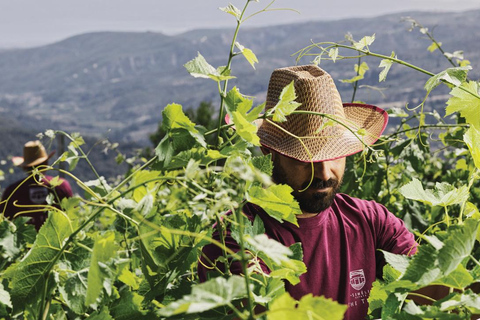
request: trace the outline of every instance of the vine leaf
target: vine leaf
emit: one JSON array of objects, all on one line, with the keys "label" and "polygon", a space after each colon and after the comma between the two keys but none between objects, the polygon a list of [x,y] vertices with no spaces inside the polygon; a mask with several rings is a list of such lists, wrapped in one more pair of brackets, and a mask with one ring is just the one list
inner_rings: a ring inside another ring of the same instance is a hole
[{"label": "vine leaf", "polygon": [[347,305],[342,305],[330,299],[323,297],[314,297],[311,293],[304,296],[298,301],[292,298],[289,293],[285,293],[276,299],[270,304],[268,313],[267,314],[267,320],[282,320],[301,319],[338,320],[343,319],[344,314],[347,309]]},{"label": "vine leaf", "polygon": [[95,243],[93,247],[93,251],[87,280],[88,285],[85,303],[88,305],[94,304],[104,288],[104,283],[109,275],[104,271],[107,267],[105,262],[114,257],[118,247],[115,244],[115,236],[114,232],[109,232],[102,235],[98,234],[95,240]]},{"label": "vine leaf", "polygon": [[435,189],[424,189],[420,181],[415,178],[412,181],[400,188],[400,193],[405,197],[412,200],[416,200],[433,206],[446,206],[465,202],[469,198],[468,186],[462,186],[458,189],[449,184],[444,182],[440,183],[436,183]]},{"label": "vine leaf", "polygon": [[466,121],[474,126],[478,130],[480,130],[480,98],[478,97],[479,91],[479,87],[478,83],[474,81],[470,81],[462,84],[460,89],[458,87],[451,89],[453,90],[449,93],[453,96],[447,101],[446,116],[447,116],[455,112],[459,112],[461,116],[465,118]]},{"label": "vine leaf", "polygon": [[354,48],[358,50],[362,50],[365,48],[369,49],[368,48],[375,40],[375,34],[371,35],[373,36],[367,36],[363,37],[360,41],[356,42],[353,43]]},{"label": "vine leaf", "polygon": [[469,66],[465,67],[449,68],[431,77],[426,83],[424,87],[427,92],[429,93],[443,81],[447,83],[458,87],[464,82],[467,76],[467,72],[472,68]]},{"label": "vine leaf", "polygon": [[229,70],[223,67],[216,69],[206,61],[206,59],[198,52],[197,57],[187,62],[184,66],[187,70],[193,77],[200,78],[209,78],[214,80],[218,82],[221,81],[231,79],[235,77],[229,75]]},{"label": "vine leaf", "polygon": [[426,49],[430,52],[433,52],[439,48],[441,47],[442,43],[440,42],[436,43],[438,42],[432,42],[432,44]]},{"label": "vine leaf", "polygon": [[15,310],[21,310],[26,307],[25,303],[28,301],[35,301],[37,296],[42,294],[56,259],[64,244],[64,242],[73,232],[73,227],[69,218],[63,212],[51,211],[45,223],[40,229],[35,242],[28,254],[13,270],[9,268],[9,273],[13,272],[11,299]]},{"label": "vine leaf", "polygon": [[341,80],[341,82],[346,83],[353,83],[360,80],[364,78],[365,73],[369,70],[369,67],[367,63],[366,62],[362,62],[359,67],[359,65],[357,64],[355,64],[354,68],[357,75],[354,77],[350,79],[345,79]]},{"label": "vine leaf", "polygon": [[232,4],[227,5],[229,6],[223,7],[221,7],[218,9],[229,14],[233,15],[237,20],[237,21],[240,19],[241,15],[241,11],[236,7]]},{"label": "vine leaf", "polygon": [[226,110],[231,117],[226,120],[232,119],[234,124],[236,132],[244,139],[254,145],[259,146],[260,142],[259,138],[257,135],[258,127],[252,122],[257,119],[264,107],[264,103],[252,109],[253,101],[242,95],[236,87],[235,87],[227,93],[225,100]]},{"label": "vine leaf", "polygon": [[295,101],[297,97],[295,92],[294,81],[293,81],[282,89],[279,99],[278,103],[270,110],[269,114],[273,114],[273,121],[278,122],[284,122],[288,119],[285,118],[298,108],[301,104]]},{"label": "vine leaf", "polygon": [[[380,68],[385,68],[380,72],[379,77],[379,82],[385,81],[388,73],[393,63],[393,61],[389,59],[382,59],[379,65]],[[396,60],[397,56],[394,54],[396,53],[392,51],[391,58],[395,58]]]},{"label": "vine leaf", "polygon": [[245,280],[241,277],[235,275],[227,279],[219,277],[210,280],[204,283],[199,284],[192,287],[191,294],[184,296],[180,299],[173,302],[164,308],[158,311],[158,315],[166,317],[183,313],[199,313],[218,307],[227,305],[234,300],[246,297],[246,287]]},{"label": "vine leaf", "polygon": [[255,68],[255,63],[258,63],[258,60],[256,56],[253,52],[253,51],[249,49],[244,47],[244,46],[237,42],[235,44],[237,48],[238,48],[245,58],[250,64],[253,68],[254,70]]},{"label": "vine leaf", "polygon": [[470,152],[474,161],[476,168],[480,169],[480,129],[476,129],[475,127],[470,127],[467,131],[464,136],[464,140],[467,145]]},{"label": "vine leaf", "polygon": [[301,213],[300,207],[291,193],[292,192],[292,188],[286,185],[278,185],[274,184],[266,188],[254,186],[249,190],[247,197],[249,201],[260,206],[271,216],[275,219],[281,222],[286,221],[298,226],[296,215]]},{"label": "vine leaf", "polygon": [[168,165],[170,162],[174,154],[192,148],[196,142],[205,148],[206,148],[206,143],[204,137],[195,127],[195,125],[184,113],[180,104],[170,104],[165,107],[162,113],[163,118],[162,123],[167,132],[165,136],[155,149],[155,151],[159,161],[164,161],[164,165]]}]

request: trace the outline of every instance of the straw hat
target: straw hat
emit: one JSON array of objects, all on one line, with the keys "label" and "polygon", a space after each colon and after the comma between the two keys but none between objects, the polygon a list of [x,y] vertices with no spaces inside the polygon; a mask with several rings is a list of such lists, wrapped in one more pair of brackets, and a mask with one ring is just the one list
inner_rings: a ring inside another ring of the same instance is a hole
[{"label": "straw hat", "polygon": [[54,151],[49,154],[47,154],[44,147],[40,141],[36,140],[37,141],[30,141],[25,144],[23,152],[23,157],[14,157],[13,161],[15,165],[20,166],[24,168],[30,167],[41,164],[52,157],[54,155],[55,151]]},{"label": "straw hat", "polygon": [[266,112],[278,103],[280,95],[284,87],[294,81],[295,91],[297,96],[296,101],[302,105],[297,110],[326,114],[335,121],[322,116],[307,114],[292,114],[287,117],[287,121],[273,124],[269,121],[258,121],[258,135],[263,146],[303,162],[318,162],[336,159],[357,153],[364,149],[364,144],[371,145],[377,141],[385,128],[388,120],[388,115],[384,110],[371,105],[351,103],[342,104],[340,95],[330,75],[319,67],[312,65],[306,65],[275,69],[271,76],[267,93]]}]

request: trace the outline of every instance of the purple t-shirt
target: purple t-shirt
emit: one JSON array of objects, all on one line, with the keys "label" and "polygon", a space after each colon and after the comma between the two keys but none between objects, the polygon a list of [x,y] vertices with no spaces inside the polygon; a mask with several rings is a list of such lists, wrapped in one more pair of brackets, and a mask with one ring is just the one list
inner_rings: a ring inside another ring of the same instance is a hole
[{"label": "purple t-shirt", "polygon": [[[68,181],[61,179],[62,183],[54,188],[51,187],[49,181],[54,178],[50,176],[44,176],[40,184],[32,176],[25,181],[22,179],[8,186],[2,196],[2,201],[11,196],[8,202],[0,205],[0,215],[5,210],[5,217],[12,219],[20,211],[32,210],[34,208],[22,208],[14,205],[14,202],[19,205],[37,206],[47,205],[46,199],[49,194],[53,194],[56,202],[60,202],[64,198],[73,196],[72,190]],[[23,216],[30,217],[29,223],[34,225],[37,231],[38,231],[47,218],[47,212],[35,212],[31,213],[20,214]]]},{"label": "purple t-shirt", "polygon": [[[349,306],[344,319],[364,319],[367,314],[368,306],[367,301],[372,284],[376,277],[380,277],[384,263],[382,253],[376,250],[381,249],[398,254],[413,254],[416,250],[416,244],[413,236],[406,228],[403,222],[392,214],[383,206],[373,201],[362,200],[350,197],[344,194],[338,194],[331,207],[314,217],[297,219],[299,227],[287,222],[281,223],[267,215],[264,210],[253,204],[248,203],[243,207],[243,211],[248,218],[253,220],[257,214],[264,222],[265,232],[270,238],[274,239],[287,246],[301,241],[304,255],[303,259],[308,271],[300,277],[300,283],[294,286],[286,281],[286,290],[297,300],[306,294],[311,293],[316,296],[324,296]],[[222,253],[216,246],[210,245],[204,248],[204,253],[212,261]],[[238,246],[228,233],[225,243],[234,250],[238,250]],[[199,275],[201,280],[206,279],[207,269],[199,263]],[[241,272],[237,264],[231,269],[233,273]],[[204,258],[203,263],[208,264]]]}]

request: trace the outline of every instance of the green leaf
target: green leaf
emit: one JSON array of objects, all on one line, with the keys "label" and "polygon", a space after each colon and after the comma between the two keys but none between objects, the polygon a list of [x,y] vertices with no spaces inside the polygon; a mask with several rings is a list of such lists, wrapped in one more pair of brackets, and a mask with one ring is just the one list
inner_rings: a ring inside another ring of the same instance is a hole
[{"label": "green leaf", "polygon": [[191,75],[195,77],[208,78],[210,78],[210,75],[217,75],[218,71],[206,61],[204,57],[198,52],[198,53],[197,57],[191,60],[184,65],[184,66]]},{"label": "green leaf", "polygon": [[476,168],[480,169],[480,129],[478,129],[472,126],[467,131],[463,137],[465,142],[467,145],[471,155],[474,161]]},{"label": "green leaf", "polygon": [[457,225],[451,226],[448,230],[448,238],[444,241],[444,245],[440,250],[438,258],[438,262],[441,270],[446,275],[455,270],[462,260],[470,255],[472,251],[475,242],[476,236],[480,222],[474,219],[466,219],[462,225]]},{"label": "green leaf", "polygon": [[89,316],[85,319],[88,320],[113,320],[115,319],[111,317],[107,308],[108,307],[103,307],[102,309],[94,312]]},{"label": "green leaf", "polygon": [[386,262],[390,265],[396,270],[402,273],[404,273],[408,267],[408,266],[410,262],[410,258],[409,257],[405,255],[395,254],[392,253],[387,251],[381,250],[381,251],[384,255]]},{"label": "green leaf", "polygon": [[[380,72],[379,77],[379,82],[385,81],[388,73],[393,63],[393,61],[389,59],[385,59],[381,60],[379,67],[384,69]],[[391,57],[396,59],[397,57],[393,51],[392,52]]]},{"label": "green leaf", "polygon": [[286,221],[298,226],[296,219],[296,215],[301,213],[300,207],[291,194],[292,188],[286,185],[279,185],[275,184],[265,188],[254,186],[249,190],[247,197],[249,201],[260,206],[272,217],[281,222]]},{"label": "green leaf", "polygon": [[258,63],[258,60],[256,56],[253,52],[253,51],[236,42],[235,44],[237,48],[238,48],[245,58],[250,64],[255,70],[255,63]]},{"label": "green leaf", "polygon": [[241,15],[241,11],[232,4],[230,4],[226,7],[221,7],[219,8],[220,10],[232,15],[238,20],[240,19]]},{"label": "green leaf", "polygon": [[115,232],[108,232],[102,235],[97,235],[93,249],[88,276],[88,286],[85,304],[90,305],[96,302],[97,299],[110,279],[108,279],[108,275],[105,271],[105,263],[116,255],[117,246],[115,243]]},{"label": "green leaf", "polygon": [[173,302],[164,308],[158,311],[158,315],[167,317],[183,313],[199,313],[218,307],[227,305],[234,300],[246,297],[246,289],[245,280],[241,277],[235,275],[227,279],[219,277],[215,278],[203,283],[193,286],[191,294],[187,295],[180,299]]},{"label": "green leaf", "polygon": [[110,308],[110,313],[115,320],[136,320],[145,319],[143,316],[145,312],[142,309],[142,305],[143,297],[135,292],[131,292],[127,290],[122,290],[120,293],[120,299],[116,300],[114,304]]},{"label": "green leaf", "polygon": [[400,188],[400,192],[404,197],[434,206],[447,206],[455,204],[460,204],[466,201],[469,197],[468,186],[463,186],[458,189],[447,183],[437,183],[434,189],[428,189],[424,190],[420,181],[414,178],[412,181]]},{"label": "green leaf", "polygon": [[0,303],[8,307],[12,308],[12,305],[9,292],[5,290],[2,283],[0,283]]},{"label": "green leaf", "polygon": [[85,298],[87,293],[87,278],[88,270],[82,270],[70,275],[63,286],[59,286],[59,290],[65,302],[75,313],[79,314],[83,314],[86,310],[85,302]]},{"label": "green leaf", "polygon": [[373,36],[367,36],[363,37],[360,41],[356,42],[353,43],[354,48],[358,50],[363,50],[366,46],[368,50],[368,46],[372,44],[375,40],[375,34],[371,35]]},{"label": "green leaf", "polygon": [[440,42],[436,43],[438,42],[432,42],[432,44],[426,49],[430,52],[434,52],[437,49],[441,47],[442,43]]},{"label": "green leaf", "polygon": [[378,280],[377,280],[373,282],[372,286],[368,300],[369,306],[368,313],[371,314],[374,310],[381,309],[383,306],[388,296],[386,292],[383,288],[382,283]]},{"label": "green leaf", "polygon": [[34,300],[45,290],[46,282],[49,278],[52,269],[56,262],[57,256],[60,252],[65,241],[72,233],[74,229],[72,222],[63,212],[51,211],[45,223],[40,229],[35,242],[28,254],[20,261],[16,267],[11,284],[12,288],[11,295],[12,302],[15,310],[22,310],[25,306],[25,302]]},{"label": "green leaf", "polygon": [[451,272],[446,276],[440,279],[433,282],[433,285],[440,285],[462,290],[472,283],[474,279],[465,267],[461,264],[459,264],[456,269]]},{"label": "green leaf", "polygon": [[271,239],[265,234],[259,234],[253,237],[247,237],[246,239],[249,244],[255,248],[256,252],[261,252],[263,253],[276,264],[280,264],[284,261],[289,260],[288,256],[292,255],[292,251],[287,247],[277,241]]},{"label": "green leaf", "polygon": [[330,49],[328,54],[330,58],[331,58],[334,63],[338,57],[338,50],[339,52],[338,48],[332,48]]},{"label": "green leaf", "polygon": [[301,104],[294,101],[297,97],[295,92],[294,81],[293,81],[282,89],[279,99],[278,103],[270,110],[270,114],[273,114],[273,121],[278,122],[284,122],[287,120],[286,117],[298,108]]},{"label": "green leaf", "polygon": [[468,309],[471,313],[476,314],[480,314],[480,295],[474,293],[470,290],[467,290],[463,293],[458,293],[454,296],[449,298],[449,300],[441,302],[440,307],[441,311],[446,311],[464,308]]},{"label": "green leaf", "polygon": [[357,75],[354,77],[350,79],[346,79],[340,81],[342,82],[347,83],[353,83],[358,81],[364,78],[365,73],[369,70],[369,67],[367,63],[363,61],[359,67],[358,64],[355,64],[354,68]]},{"label": "green leaf", "polygon": [[291,297],[288,293],[285,293],[273,301],[269,306],[269,310],[267,313],[267,320],[313,319],[336,320],[342,320],[347,309],[347,305],[342,305],[330,299],[323,297],[315,297],[311,294],[308,294],[302,297],[298,302]]},{"label": "green leaf", "polygon": [[[417,252],[413,257],[408,267],[405,271],[403,276],[399,279],[404,280],[404,287],[407,289],[416,289],[420,287],[425,286],[442,277],[442,274],[440,269],[435,262],[437,261],[437,257],[439,253],[433,246],[426,244],[418,247]],[[391,290],[400,287],[394,282],[386,286],[386,290]],[[411,288],[411,283],[415,284],[413,288]]]},{"label": "green leaf", "polygon": [[459,87],[453,89],[450,93],[452,96],[447,102],[446,115],[449,115],[455,112],[459,112],[461,116],[465,118],[466,122],[474,126],[478,130],[480,130],[480,115],[479,117],[480,108],[479,87],[477,82],[472,81],[464,83]]},{"label": "green leaf", "polygon": [[454,68],[449,68],[433,76],[426,82],[425,86],[425,90],[429,93],[442,82],[442,81],[455,86],[460,86],[465,80],[467,76],[467,72],[472,68],[470,67],[458,67]]},{"label": "green leaf", "polygon": [[187,62],[184,66],[191,75],[197,78],[209,78],[218,82],[225,80],[231,79],[236,77],[230,76],[230,71],[224,67],[220,67],[216,69],[208,63],[202,55],[198,53],[197,57]]},{"label": "green leaf", "polygon": [[267,155],[255,157],[252,158],[252,162],[253,166],[262,172],[270,176],[271,176],[273,169],[273,164],[271,160],[271,154],[267,154]]},{"label": "green leaf", "polygon": [[239,136],[256,146],[260,146],[260,141],[258,135],[257,136],[258,127],[254,124],[250,122],[238,111],[234,111],[232,114],[232,118],[234,122],[236,130]]}]

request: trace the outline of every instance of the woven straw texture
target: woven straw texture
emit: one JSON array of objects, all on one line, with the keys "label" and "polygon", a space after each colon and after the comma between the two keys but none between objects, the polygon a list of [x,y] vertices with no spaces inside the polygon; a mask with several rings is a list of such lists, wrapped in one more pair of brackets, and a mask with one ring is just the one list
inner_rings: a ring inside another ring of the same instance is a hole
[{"label": "woven straw texture", "polygon": [[[385,111],[374,106],[361,104],[342,104],[341,98],[332,78],[327,72],[314,65],[307,65],[278,69],[273,72],[270,80],[267,95],[266,110],[273,108],[278,102],[283,88],[293,81],[297,97],[296,101],[302,104],[297,110],[321,113],[326,116],[306,114],[293,114],[287,117],[287,122],[273,124],[269,121],[263,121],[259,126],[258,134],[261,144],[282,154],[304,162],[332,160],[359,152],[365,148],[360,138],[366,145],[371,145],[379,138],[385,127],[388,119]],[[358,134],[358,129],[363,129],[363,135]]]}]

